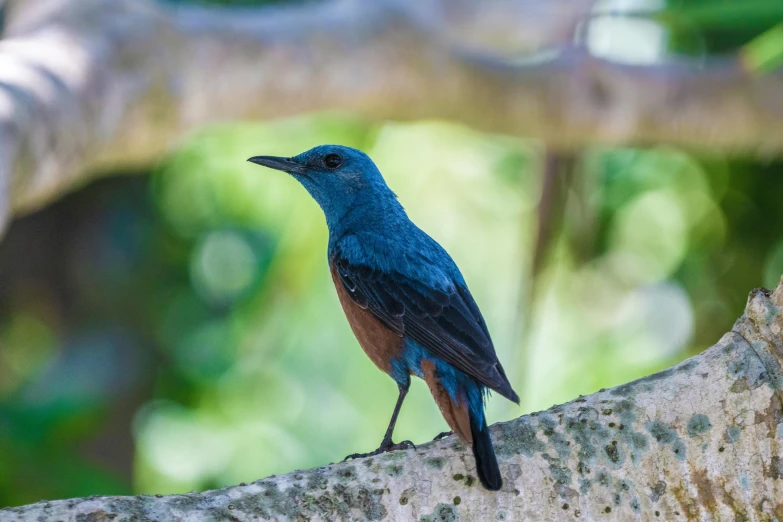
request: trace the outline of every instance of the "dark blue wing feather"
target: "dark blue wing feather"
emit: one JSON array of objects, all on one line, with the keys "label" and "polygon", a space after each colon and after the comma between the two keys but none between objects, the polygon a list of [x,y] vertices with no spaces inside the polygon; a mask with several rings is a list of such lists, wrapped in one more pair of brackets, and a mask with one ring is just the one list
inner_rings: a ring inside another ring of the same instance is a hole
[{"label": "dark blue wing feather", "polygon": [[434,355],[509,399],[518,403],[518,397],[511,387],[497,358],[487,327],[475,302],[467,289],[456,283],[446,290],[436,288],[397,272],[384,272],[361,264],[351,263],[337,251],[333,251],[332,260],[342,283],[352,300],[364,308],[369,310],[389,328],[400,336],[407,335]]}]

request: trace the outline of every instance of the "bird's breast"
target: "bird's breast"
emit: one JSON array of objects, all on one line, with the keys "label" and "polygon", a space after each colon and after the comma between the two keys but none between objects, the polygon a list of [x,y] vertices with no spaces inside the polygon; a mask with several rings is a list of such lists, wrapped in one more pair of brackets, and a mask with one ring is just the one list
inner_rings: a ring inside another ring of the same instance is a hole
[{"label": "bird's breast", "polygon": [[340,279],[335,266],[330,264],[331,273],[338,297],[350,326],[361,347],[374,364],[380,369],[386,373],[393,376],[394,369],[392,363],[400,358],[403,351],[404,339],[388,328],[371,312],[361,307],[352,300]]}]

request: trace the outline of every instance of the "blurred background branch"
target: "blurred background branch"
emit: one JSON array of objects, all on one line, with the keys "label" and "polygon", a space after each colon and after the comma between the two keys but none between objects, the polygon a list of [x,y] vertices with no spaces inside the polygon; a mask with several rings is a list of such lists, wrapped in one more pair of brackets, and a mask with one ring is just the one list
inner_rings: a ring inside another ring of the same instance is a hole
[{"label": "blurred background branch", "polygon": [[378,118],[407,119],[438,118],[463,122],[479,129],[541,139],[554,147],[570,149],[588,144],[626,145],[659,142],[698,148],[717,147],[740,154],[777,156],[783,148],[783,130],[778,123],[783,113],[783,75],[778,72],[759,74],[740,58],[680,59],[646,65],[622,64],[594,56],[583,48],[570,45],[574,31],[593,4],[588,1],[521,2],[480,11],[466,2],[451,3],[390,1],[369,3],[345,0],[280,7],[235,8],[228,12],[197,6],[163,8],[144,0],[91,0],[76,2],[49,0],[12,7],[7,34],[0,47],[2,98],[0,117],[1,179],[0,211],[4,224],[10,211],[34,208],[108,165],[147,165],[167,150],[187,130],[209,122],[237,119],[268,119],[322,109],[342,109]]}]

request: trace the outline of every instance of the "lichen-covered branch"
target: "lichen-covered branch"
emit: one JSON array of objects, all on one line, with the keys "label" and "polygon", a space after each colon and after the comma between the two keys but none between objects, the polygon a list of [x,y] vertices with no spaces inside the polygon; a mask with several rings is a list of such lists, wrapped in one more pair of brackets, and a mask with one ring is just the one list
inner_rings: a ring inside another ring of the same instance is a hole
[{"label": "lichen-covered branch", "polygon": [[642,379],[491,427],[504,479],[504,489],[496,493],[482,489],[475,478],[474,461],[463,444],[454,436],[409,450],[272,477],[219,490],[168,496],[103,497],[45,502],[0,511],[2,522],[45,520],[80,521],[170,520],[193,521],[234,520],[419,520],[425,521],[520,520],[783,520],[783,329],[783,282],[774,293],[759,289],[751,293],[745,313],[716,345],[674,367]]},{"label": "lichen-covered branch", "polygon": [[[35,208],[94,173],[121,166],[149,163],[161,155],[188,129],[219,120],[271,118],[324,109],[341,109],[379,118],[448,118],[486,130],[543,139],[552,147],[571,148],[591,143],[628,144],[663,142],[696,147],[718,147],[727,152],[770,155],[783,153],[783,73],[754,76],[733,59],[698,64],[687,62],[631,67],[598,59],[569,44],[579,23],[591,9],[594,0],[550,0],[546,2],[485,2],[426,0],[335,0],[284,7],[214,10],[191,6],[167,10],[151,0],[28,0],[9,2],[9,21],[0,46],[0,231],[13,211]],[[519,58],[543,48],[553,52],[544,60],[522,63]]]}]

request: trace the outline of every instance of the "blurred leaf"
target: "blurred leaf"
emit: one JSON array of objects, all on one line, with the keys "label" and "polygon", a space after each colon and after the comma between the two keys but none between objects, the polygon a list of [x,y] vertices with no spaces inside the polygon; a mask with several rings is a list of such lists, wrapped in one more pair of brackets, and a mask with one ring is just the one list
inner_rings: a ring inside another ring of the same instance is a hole
[{"label": "blurred leaf", "polygon": [[746,68],[751,71],[761,73],[765,73],[774,70],[783,65],[783,22],[765,32],[744,46],[741,52],[740,57]]},{"label": "blurred leaf", "polygon": [[775,288],[781,281],[783,277],[783,240],[770,252],[766,261],[764,269],[764,275],[763,282],[765,287],[769,289]]},{"label": "blurred leaf", "polygon": [[705,30],[722,29],[740,30],[745,29],[756,29],[768,27],[770,23],[783,19],[783,2],[776,0],[686,0],[665,9],[651,13],[651,17],[666,25],[671,26],[699,27]]}]

